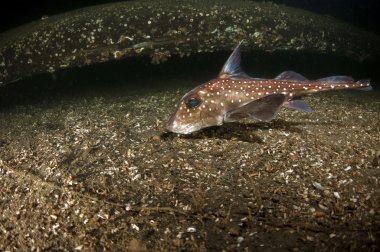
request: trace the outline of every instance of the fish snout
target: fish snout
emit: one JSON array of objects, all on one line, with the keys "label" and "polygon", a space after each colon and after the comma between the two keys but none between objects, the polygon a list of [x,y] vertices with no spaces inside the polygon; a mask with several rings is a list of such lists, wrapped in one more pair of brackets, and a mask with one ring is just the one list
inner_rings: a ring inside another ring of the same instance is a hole
[{"label": "fish snout", "polygon": [[171,132],[181,134],[189,134],[202,128],[202,127],[199,122],[189,121],[181,121],[176,113],[174,113],[169,119],[166,126],[166,129]]}]

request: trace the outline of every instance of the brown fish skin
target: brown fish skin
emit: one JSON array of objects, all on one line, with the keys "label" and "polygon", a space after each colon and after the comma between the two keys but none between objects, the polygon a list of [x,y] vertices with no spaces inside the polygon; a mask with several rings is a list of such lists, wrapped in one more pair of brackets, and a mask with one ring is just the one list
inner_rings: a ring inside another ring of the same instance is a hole
[{"label": "brown fish skin", "polygon": [[[168,121],[167,130],[175,133],[188,134],[209,126],[221,125],[225,122],[236,121],[243,118],[253,118],[265,121],[271,120],[282,106],[303,110],[308,112],[312,110],[299,98],[312,93],[331,90],[350,89],[370,89],[370,84],[369,80],[362,80],[355,82],[351,77],[343,76],[334,76],[313,81],[309,81],[304,77],[294,72],[290,71],[283,72],[275,79],[255,79],[248,76],[240,69],[240,57],[239,44],[226,63],[218,77],[193,89],[184,96],[179,103],[177,109]],[[239,76],[246,77],[240,79]]]}]

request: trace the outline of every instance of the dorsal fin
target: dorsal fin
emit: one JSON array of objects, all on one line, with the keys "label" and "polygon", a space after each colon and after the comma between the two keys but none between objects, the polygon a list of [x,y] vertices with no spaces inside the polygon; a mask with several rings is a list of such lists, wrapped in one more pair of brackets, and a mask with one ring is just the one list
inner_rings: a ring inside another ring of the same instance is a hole
[{"label": "dorsal fin", "polygon": [[240,41],[239,43],[231,54],[226,62],[223,67],[218,76],[218,78],[237,79],[244,79],[250,78],[242,69],[240,64],[241,62],[241,58],[240,47],[243,41]]},{"label": "dorsal fin", "polygon": [[274,79],[281,80],[293,80],[304,81],[308,81],[308,79],[300,74],[293,71],[285,71],[281,73]]},{"label": "dorsal fin", "polygon": [[354,82],[354,79],[352,77],[348,76],[331,76],[329,77],[328,77],[317,79],[317,81],[324,82]]}]

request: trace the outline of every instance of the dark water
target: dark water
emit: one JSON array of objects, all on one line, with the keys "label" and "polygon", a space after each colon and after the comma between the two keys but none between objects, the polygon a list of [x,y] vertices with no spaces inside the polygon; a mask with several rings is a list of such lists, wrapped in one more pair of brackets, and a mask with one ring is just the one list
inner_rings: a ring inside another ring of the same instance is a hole
[{"label": "dark water", "polygon": [[373,0],[347,0],[349,1],[341,0],[276,0],[271,1],[278,4],[283,4],[307,10],[324,15],[329,15],[353,24],[369,31],[373,31],[379,33],[378,17],[378,13],[380,9],[380,2]]}]

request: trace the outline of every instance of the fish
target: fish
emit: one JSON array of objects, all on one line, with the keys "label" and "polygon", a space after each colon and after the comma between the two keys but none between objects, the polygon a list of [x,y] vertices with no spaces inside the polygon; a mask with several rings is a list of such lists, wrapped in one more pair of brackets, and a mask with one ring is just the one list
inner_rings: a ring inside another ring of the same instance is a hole
[{"label": "fish", "polygon": [[372,90],[370,79],[362,79],[355,82],[353,78],[349,76],[333,76],[322,78],[315,80],[309,80],[300,74],[293,71],[285,71],[281,73],[273,79],[253,78],[246,74],[241,67],[241,46],[243,41],[240,41],[227,60],[217,77],[207,82],[196,87],[184,95],[179,102],[175,111],[170,117],[167,123],[166,129],[170,132],[182,134],[189,134],[211,126],[219,126],[225,123],[238,121],[244,119],[250,119],[262,121],[270,121],[279,111],[281,107],[290,108],[307,112],[312,112],[311,107],[306,104],[302,97],[318,92],[332,90],[353,89],[366,90],[364,91]]}]

